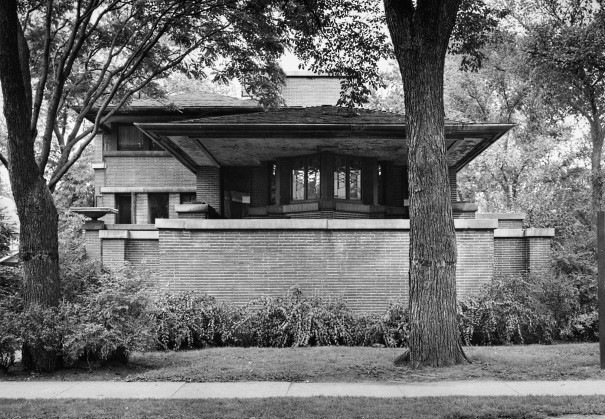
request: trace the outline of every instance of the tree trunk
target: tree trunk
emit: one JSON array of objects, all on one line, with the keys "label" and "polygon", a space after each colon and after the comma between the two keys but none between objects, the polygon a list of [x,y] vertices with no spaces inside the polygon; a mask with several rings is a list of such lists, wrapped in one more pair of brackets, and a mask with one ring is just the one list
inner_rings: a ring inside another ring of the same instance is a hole
[{"label": "tree trunk", "polygon": [[445,119],[444,115],[443,84],[445,57],[450,34],[453,27],[459,2],[426,2],[415,10],[410,1],[406,7],[400,2],[385,0],[385,11],[404,85],[408,147],[408,167],[410,202],[410,267],[409,271],[410,309],[410,362],[413,367],[423,365],[444,366],[462,363],[466,359],[460,345],[456,313],[456,242],[449,183],[444,132]]},{"label": "tree trunk", "polygon": [[[7,146],[9,176],[20,222],[20,257],[24,275],[23,294],[26,307],[40,306],[45,307],[58,305],[60,294],[58,256],[58,217],[52,196],[35,160],[34,145],[34,136],[30,129],[31,109],[31,85],[29,80],[28,55],[26,44],[19,45],[18,34],[21,33],[14,0],[0,1],[0,79],[4,100],[4,111],[8,132],[8,142]],[[56,367],[57,352],[32,342],[25,342],[23,349],[23,362],[27,368],[47,371],[52,370]]]},{"label": "tree trunk", "polygon": [[591,163],[592,203],[594,218],[593,224],[596,226],[596,216],[597,212],[605,210],[604,192],[605,176],[602,165],[603,145],[605,138],[605,133],[603,128],[600,123],[599,115],[594,115],[592,120],[590,121],[592,146]]}]

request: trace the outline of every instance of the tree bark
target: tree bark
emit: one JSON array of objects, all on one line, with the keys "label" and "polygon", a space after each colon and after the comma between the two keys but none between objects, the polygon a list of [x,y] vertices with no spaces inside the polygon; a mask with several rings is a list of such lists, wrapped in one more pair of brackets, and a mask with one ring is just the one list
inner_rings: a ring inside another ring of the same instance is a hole
[{"label": "tree bark", "polygon": [[594,217],[594,224],[596,227],[596,216],[599,211],[605,211],[605,205],[604,194],[605,176],[602,165],[603,146],[605,138],[605,132],[600,123],[599,115],[594,115],[590,123],[590,129],[592,145],[591,163],[592,202]]},{"label": "tree bark", "polygon": [[[4,101],[4,114],[6,119],[8,135],[7,153],[9,177],[20,222],[20,241],[19,250],[24,279],[23,294],[26,307],[40,306],[45,307],[58,305],[60,294],[58,255],[58,215],[52,196],[35,160],[34,144],[35,134],[30,130],[31,108],[31,86],[29,78],[29,69],[27,44],[19,41],[18,33],[22,33],[17,15],[15,0],[0,1],[0,79]],[[48,371],[56,367],[57,352],[51,349],[47,349],[30,342],[25,342],[23,350],[23,361],[25,366],[32,369]]]},{"label": "tree bark", "polygon": [[460,1],[418,1],[416,7],[409,1],[385,0],[385,11],[403,81],[406,112],[410,206],[410,267],[409,271],[410,309],[410,363],[414,368],[421,365],[444,366],[463,363],[466,359],[460,345],[456,313],[456,286],[455,279],[457,252],[447,166],[444,132],[445,123],[443,93],[443,83],[445,60],[449,39]]}]

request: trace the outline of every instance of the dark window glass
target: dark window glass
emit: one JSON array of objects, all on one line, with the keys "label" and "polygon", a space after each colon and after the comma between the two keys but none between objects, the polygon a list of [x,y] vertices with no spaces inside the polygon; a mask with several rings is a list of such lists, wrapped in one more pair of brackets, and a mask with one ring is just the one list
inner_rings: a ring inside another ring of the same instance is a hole
[{"label": "dark window glass", "polygon": [[386,200],[385,197],[385,168],[383,164],[379,163],[377,166],[377,187],[378,205],[385,205]]},{"label": "dark window glass", "polygon": [[185,204],[193,202],[196,200],[196,193],[194,192],[189,192],[187,193],[181,193],[180,196],[180,204]]},{"label": "dark window glass", "polygon": [[361,200],[362,186],[362,164],[361,159],[341,156],[336,156],[335,160],[334,175],[334,198],[338,199]]},{"label": "dark window glass", "polygon": [[297,159],[292,162],[292,200],[310,200],[319,199],[321,194],[320,193],[321,184],[320,177],[320,159],[316,157],[312,158]]},{"label": "dark window glass", "polygon": [[157,218],[169,218],[169,194],[165,193],[154,193],[152,194],[148,194],[149,210],[149,223],[154,224]]},{"label": "dark window glass", "polygon": [[269,164],[269,205],[276,205],[277,202],[276,197],[276,191],[277,167],[276,163],[273,162]]},{"label": "dark window glass", "polygon": [[133,125],[119,124],[117,130],[117,149],[121,151],[161,151],[163,149],[148,137],[143,134],[143,132],[138,129]]},{"label": "dark window glass", "polygon": [[118,210],[117,219],[118,224],[132,224],[132,198],[131,194],[116,194],[115,197],[116,209]]}]

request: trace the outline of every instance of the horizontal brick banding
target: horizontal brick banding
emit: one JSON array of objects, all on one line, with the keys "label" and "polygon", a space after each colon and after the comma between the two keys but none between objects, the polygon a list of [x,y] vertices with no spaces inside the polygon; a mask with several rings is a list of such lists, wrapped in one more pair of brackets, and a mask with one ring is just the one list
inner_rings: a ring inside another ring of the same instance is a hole
[{"label": "horizontal brick banding", "polygon": [[195,188],[196,182],[196,176],[178,161],[173,157],[105,157],[107,168],[105,171],[105,186],[138,187],[150,187],[175,186]]},{"label": "horizontal brick banding", "polygon": [[527,260],[526,239],[523,237],[497,237],[494,241],[494,267],[496,275],[512,275],[527,272]]},{"label": "horizontal brick banding", "polygon": [[131,263],[131,264],[139,266],[152,271],[156,271],[159,265],[159,240],[131,240],[126,241],[125,254],[125,260]]},{"label": "horizontal brick banding", "polygon": [[[292,286],[297,284],[307,294],[342,295],[354,310],[383,311],[390,299],[408,299],[409,230],[395,227],[382,229],[213,229],[160,229],[160,276],[163,283],[178,291],[200,290],[223,300],[242,304],[264,295],[281,296]],[[475,292],[493,277],[493,231],[489,229],[471,230],[458,231],[458,258],[457,287],[460,294]]]},{"label": "horizontal brick banding", "polygon": [[499,228],[508,229],[521,229],[523,226],[523,220],[499,220],[498,222],[498,226]]},{"label": "horizontal brick banding", "polygon": [[226,230],[196,231],[160,230],[161,281],[170,285],[170,289],[180,291],[201,290],[222,300],[242,304],[264,295],[282,296],[292,285],[299,285],[305,294],[336,295],[342,294],[352,308],[378,311],[383,310],[389,299],[407,298],[408,235],[393,231],[290,231],[284,230],[230,231]]}]

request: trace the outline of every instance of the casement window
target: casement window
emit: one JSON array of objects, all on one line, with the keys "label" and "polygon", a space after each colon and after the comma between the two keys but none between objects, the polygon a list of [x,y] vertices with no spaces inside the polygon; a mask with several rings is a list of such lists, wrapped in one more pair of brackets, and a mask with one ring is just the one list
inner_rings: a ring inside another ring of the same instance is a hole
[{"label": "casement window", "polygon": [[386,180],[385,165],[382,163],[378,163],[376,167],[377,169],[376,177],[377,181],[376,188],[377,186],[377,201],[378,205],[386,205],[386,187],[385,189]]},{"label": "casement window", "polygon": [[335,156],[333,182],[334,180],[334,198],[338,199],[355,200],[362,200],[362,160],[359,158],[343,156]]},{"label": "casement window", "polygon": [[116,218],[116,224],[132,224],[132,196],[129,192],[128,194],[115,194],[115,200],[116,208],[118,211]]},{"label": "casement window", "polygon": [[163,149],[133,125],[119,124],[117,127],[117,150],[122,151],[162,151]]},{"label": "casement window", "polygon": [[320,177],[320,160],[319,156],[315,156],[311,157],[294,159],[292,162],[292,171],[291,178],[292,182],[291,197],[292,201],[309,200],[315,200],[320,199],[321,194],[320,191],[321,182]]},{"label": "casement window", "polygon": [[149,215],[149,223],[154,224],[157,218],[169,218],[169,193],[148,193]]},{"label": "casement window", "polygon": [[275,205],[277,201],[277,166],[275,162],[271,162],[269,165],[269,172],[268,174],[269,178],[269,182],[268,199],[269,205]]}]

